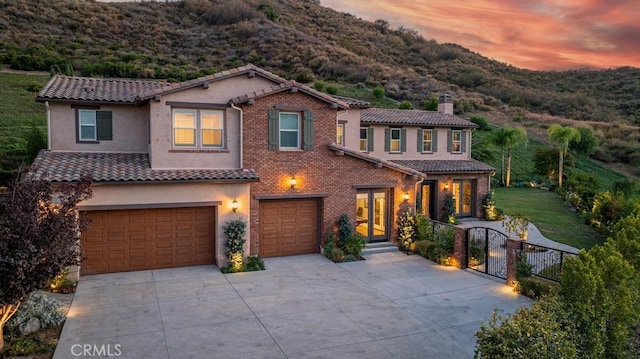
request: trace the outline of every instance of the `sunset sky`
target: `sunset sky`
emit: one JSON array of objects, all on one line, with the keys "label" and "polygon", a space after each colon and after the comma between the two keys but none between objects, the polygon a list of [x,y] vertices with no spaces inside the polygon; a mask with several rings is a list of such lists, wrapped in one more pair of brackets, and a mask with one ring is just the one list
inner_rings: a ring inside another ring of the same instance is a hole
[{"label": "sunset sky", "polygon": [[386,19],[394,29],[402,25],[419,31],[425,39],[434,39],[440,43],[456,43],[484,56],[522,68],[541,70],[570,69],[587,67],[596,68],[611,68],[623,66],[640,67],[640,0],[565,0],[561,1],[539,0],[535,1],[507,0],[501,1],[491,0],[438,1],[434,0],[321,0],[321,5],[353,14],[366,20]]}]

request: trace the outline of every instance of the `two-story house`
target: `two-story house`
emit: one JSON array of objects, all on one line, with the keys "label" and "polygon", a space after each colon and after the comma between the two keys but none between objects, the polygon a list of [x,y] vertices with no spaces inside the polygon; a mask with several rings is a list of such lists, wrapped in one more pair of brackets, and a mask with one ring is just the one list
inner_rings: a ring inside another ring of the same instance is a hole
[{"label": "two-story house", "polygon": [[304,85],[289,81],[254,66],[249,65],[180,83],[139,80],[54,76],[35,99],[46,104],[49,147],[34,160],[33,174],[54,182],[68,182],[90,173],[93,180],[93,197],[79,206],[92,221],[89,230],[81,235],[82,274],[102,273],[205,264],[225,265],[223,226],[228,219],[243,218],[248,224],[246,252],[266,257],[319,252],[322,241],[340,215],[346,212],[357,224],[358,231],[372,240],[395,240],[395,221],[400,207],[415,206],[435,217],[446,191],[455,191],[461,215],[476,215],[479,197],[487,191],[490,168],[469,158],[472,124],[449,114],[442,122],[420,119],[424,111],[408,112],[408,117],[392,115],[400,110],[371,109],[366,103],[327,95]]}]

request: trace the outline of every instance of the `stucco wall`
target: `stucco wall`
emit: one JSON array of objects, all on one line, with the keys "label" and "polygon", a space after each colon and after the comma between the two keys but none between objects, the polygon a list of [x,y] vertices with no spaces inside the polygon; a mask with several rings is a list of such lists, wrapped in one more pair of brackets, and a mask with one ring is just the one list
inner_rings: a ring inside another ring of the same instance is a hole
[{"label": "stucco wall", "polygon": [[344,142],[345,147],[358,151],[359,151],[359,139],[360,119],[360,115],[361,109],[357,108],[351,108],[347,110],[338,111],[338,122],[344,122],[345,128],[345,144]]},{"label": "stucco wall", "polygon": [[51,141],[50,146],[51,150],[68,151],[94,151],[147,152],[148,145],[147,114],[147,108],[129,105],[99,105],[99,111],[112,111],[112,131],[113,139],[109,141],[102,140],[97,143],[77,143],[76,129],[77,125],[76,109],[67,104],[51,102],[49,104],[51,121],[49,130]]},{"label": "stucco wall", "polygon": [[[211,83],[206,90],[202,86],[162,96],[159,102],[150,100],[151,136],[151,142],[149,148],[152,169],[221,168],[241,168],[240,157],[240,112],[226,105],[231,98],[272,86],[274,83],[258,76],[249,79],[245,74],[236,77]],[[166,102],[190,103],[194,105],[174,106],[178,108],[198,108],[198,104],[220,104],[225,114],[225,148],[219,149],[184,148],[174,148],[172,141],[172,106]]]},{"label": "stucco wall", "polygon": [[406,129],[406,152],[400,153],[389,153],[384,151],[385,145],[385,129],[390,128],[387,126],[370,126],[374,128],[374,151],[368,153],[371,155],[388,160],[467,160],[471,158],[471,131],[465,129],[466,135],[466,151],[462,153],[451,153],[447,152],[447,132],[451,129],[443,128],[436,128],[437,134],[437,151],[430,153],[422,153],[418,152],[417,141],[419,127],[413,126],[403,126],[402,128]]},{"label": "stucco wall", "polygon": [[[245,167],[254,168],[260,176],[260,182],[251,183],[251,252],[258,254],[259,238],[259,201],[255,196],[268,195],[286,196],[325,193],[329,196],[322,198],[322,239],[331,230],[339,215],[346,213],[355,221],[357,185],[372,185],[391,188],[391,200],[393,204],[390,228],[391,238],[395,241],[396,234],[395,225],[396,213],[403,202],[402,195],[408,191],[411,199],[407,205],[414,206],[416,181],[410,176],[385,168],[376,168],[374,164],[347,156],[339,156],[326,145],[335,141],[336,109],[330,109],[328,104],[301,93],[285,92],[256,100],[254,105],[245,105],[245,126],[244,139]],[[315,149],[311,151],[268,151],[268,110],[275,105],[304,107],[313,111],[315,119]],[[295,189],[291,189],[288,181],[294,175],[297,181]]]},{"label": "stucco wall", "polygon": [[[224,245],[225,239],[222,228],[226,221],[233,219],[242,218],[249,223],[249,183],[224,184],[204,183],[173,183],[169,184],[94,184],[92,188],[94,197],[78,205],[85,210],[97,209],[97,206],[161,204],[221,202],[217,209],[216,244],[216,263],[220,266],[226,265],[224,254],[225,249]],[[246,255],[251,251],[249,239],[251,235],[249,225],[247,231],[245,250]],[[238,200],[239,206],[236,214],[232,211],[231,204],[234,199]]]}]

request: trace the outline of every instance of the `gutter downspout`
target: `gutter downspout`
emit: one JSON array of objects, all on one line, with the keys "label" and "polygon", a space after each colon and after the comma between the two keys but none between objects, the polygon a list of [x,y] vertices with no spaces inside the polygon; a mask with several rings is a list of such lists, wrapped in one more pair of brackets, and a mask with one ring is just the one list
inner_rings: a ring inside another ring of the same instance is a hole
[{"label": "gutter downspout", "polygon": [[230,102],[231,107],[236,110],[239,111],[240,117],[240,147],[239,151],[240,161],[240,168],[244,170],[243,161],[243,110],[232,103]]},{"label": "gutter downspout", "polygon": [[47,126],[47,149],[49,150],[53,149],[51,147],[51,141],[52,143],[51,136],[51,123],[50,108],[49,103],[47,100],[45,103],[46,110]]}]

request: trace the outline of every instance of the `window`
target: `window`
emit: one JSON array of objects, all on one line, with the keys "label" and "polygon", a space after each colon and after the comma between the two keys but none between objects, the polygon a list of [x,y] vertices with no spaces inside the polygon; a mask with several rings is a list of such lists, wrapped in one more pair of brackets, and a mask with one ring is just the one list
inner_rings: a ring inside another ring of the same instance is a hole
[{"label": "window", "polygon": [[452,131],[451,140],[451,152],[454,153],[458,153],[462,152],[462,131],[460,130],[454,130]]},{"label": "window", "polygon": [[173,143],[175,147],[188,147],[197,148],[195,147],[209,148],[213,147],[220,148],[224,147],[224,112],[219,110],[173,109]]},{"label": "window", "polygon": [[401,150],[401,129],[391,129],[390,134],[390,152],[400,152]]},{"label": "window", "polygon": [[368,151],[368,128],[360,128],[359,150],[364,152]]},{"label": "window", "polygon": [[344,133],[345,127],[344,123],[339,123],[337,126],[337,134],[336,143],[344,146]]},{"label": "window", "polygon": [[268,149],[273,151],[282,150],[291,150],[302,149],[307,151],[311,151],[315,149],[315,143],[314,116],[313,112],[303,108],[299,110],[286,109],[291,112],[282,112],[277,108],[271,108],[268,113]]},{"label": "window", "polygon": [[295,113],[289,113],[281,112],[279,118],[280,130],[279,128],[280,138],[279,136],[280,149],[300,149],[300,118],[299,114]]},{"label": "window", "polygon": [[84,109],[79,109],[77,113],[78,121],[77,133],[78,135],[78,142],[96,142],[102,140],[112,140],[112,115],[111,111],[103,111]]},{"label": "window", "polygon": [[223,115],[222,111],[212,111],[209,110],[205,111],[201,111],[201,142],[203,147],[223,147]]},{"label": "window", "polygon": [[421,152],[433,152],[433,131],[431,130],[422,130],[422,136],[421,141],[422,145]]},{"label": "window", "polygon": [[386,128],[385,131],[385,144],[384,148],[385,152],[392,153],[402,153],[406,151],[406,129],[400,128]]}]

